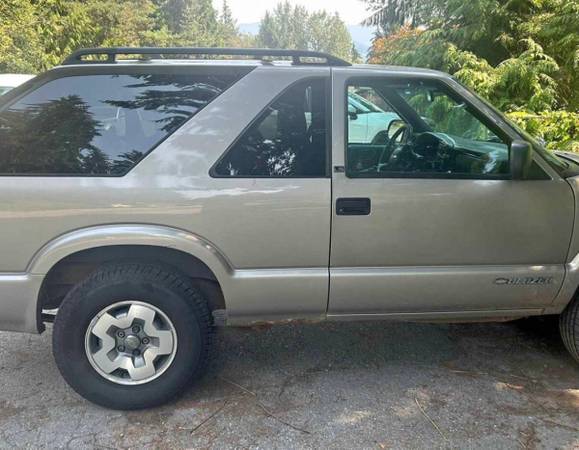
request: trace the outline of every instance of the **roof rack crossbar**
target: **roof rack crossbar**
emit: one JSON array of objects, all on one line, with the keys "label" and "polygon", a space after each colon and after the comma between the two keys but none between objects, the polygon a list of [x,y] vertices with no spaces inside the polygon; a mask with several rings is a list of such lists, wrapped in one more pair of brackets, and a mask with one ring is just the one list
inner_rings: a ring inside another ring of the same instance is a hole
[{"label": "roof rack crossbar", "polygon": [[[222,48],[210,47],[206,48],[186,47],[168,47],[163,48],[151,47],[117,47],[113,48],[89,48],[76,51],[63,61],[62,65],[95,64],[116,64],[118,55],[148,55],[155,58],[160,58],[164,55],[192,55],[203,56],[207,55],[224,56],[246,56],[261,60],[270,57],[278,57],[291,58],[294,65],[316,65],[339,66],[350,66],[349,62],[325,53],[312,51],[277,49],[231,48]],[[95,57],[106,57],[106,59],[85,59],[90,56]],[[303,59],[318,60],[308,62]],[[318,61],[323,59],[325,62]]]}]

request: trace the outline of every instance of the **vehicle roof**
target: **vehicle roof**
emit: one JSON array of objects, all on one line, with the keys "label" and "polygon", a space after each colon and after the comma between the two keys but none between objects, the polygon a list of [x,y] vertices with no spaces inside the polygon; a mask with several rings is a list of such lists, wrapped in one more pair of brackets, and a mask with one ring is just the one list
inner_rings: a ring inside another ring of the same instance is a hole
[{"label": "vehicle roof", "polygon": [[0,86],[7,87],[16,87],[33,78],[36,75],[24,74],[0,74]]},{"label": "vehicle roof", "polygon": [[404,74],[415,74],[434,75],[442,77],[450,77],[449,74],[444,72],[430,69],[414,67],[406,66],[380,65],[376,64],[354,64],[348,68],[366,70],[376,70]]}]

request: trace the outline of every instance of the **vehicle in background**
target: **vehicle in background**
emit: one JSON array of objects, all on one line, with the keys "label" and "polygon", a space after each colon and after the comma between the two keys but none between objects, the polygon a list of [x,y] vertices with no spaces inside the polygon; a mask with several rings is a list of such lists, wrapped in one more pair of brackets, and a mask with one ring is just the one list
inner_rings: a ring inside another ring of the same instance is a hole
[{"label": "vehicle in background", "polygon": [[0,95],[2,95],[16,87],[17,87],[29,80],[33,78],[36,75],[22,74],[0,74]]},{"label": "vehicle in background", "polygon": [[387,112],[372,102],[361,95],[362,93],[348,92],[349,141],[353,143],[369,143],[380,141],[389,128],[392,122],[401,118],[394,112]]}]

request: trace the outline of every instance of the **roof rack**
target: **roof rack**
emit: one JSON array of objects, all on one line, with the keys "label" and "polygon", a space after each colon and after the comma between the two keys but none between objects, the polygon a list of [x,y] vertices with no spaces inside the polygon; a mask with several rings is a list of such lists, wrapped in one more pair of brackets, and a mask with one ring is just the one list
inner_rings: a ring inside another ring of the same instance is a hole
[{"label": "roof rack", "polygon": [[[168,55],[187,55],[204,56],[208,55],[223,56],[246,56],[261,60],[271,57],[278,57],[291,58],[294,65],[350,66],[351,64],[346,61],[326,53],[310,51],[278,49],[226,48],[167,47],[163,48],[151,47],[119,47],[115,48],[89,48],[76,51],[63,61],[62,65],[95,64],[116,64],[118,55],[143,55],[147,59],[160,59]],[[87,57],[97,57],[97,59],[87,59]]]}]

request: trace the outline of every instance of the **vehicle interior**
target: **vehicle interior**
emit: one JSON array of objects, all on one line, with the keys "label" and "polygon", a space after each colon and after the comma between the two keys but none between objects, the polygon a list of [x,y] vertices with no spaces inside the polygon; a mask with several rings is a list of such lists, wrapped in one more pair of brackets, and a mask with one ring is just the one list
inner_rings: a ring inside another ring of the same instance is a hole
[{"label": "vehicle interior", "polygon": [[395,111],[400,118],[384,124],[383,130],[377,133],[369,143],[352,142],[348,139],[348,175],[361,177],[376,176],[387,176],[386,174],[415,174],[419,173],[442,174],[503,176],[509,173],[509,152],[506,140],[500,138],[498,132],[478,118],[476,112],[453,92],[438,83],[414,82],[392,82],[388,81],[349,85],[348,92],[361,97],[383,109]]},{"label": "vehicle interior", "polygon": [[226,176],[287,176],[320,177],[325,176],[327,156],[326,139],[327,129],[324,79],[311,79],[293,85],[264,110],[260,116],[230,149],[225,156],[215,167],[215,174]]}]

